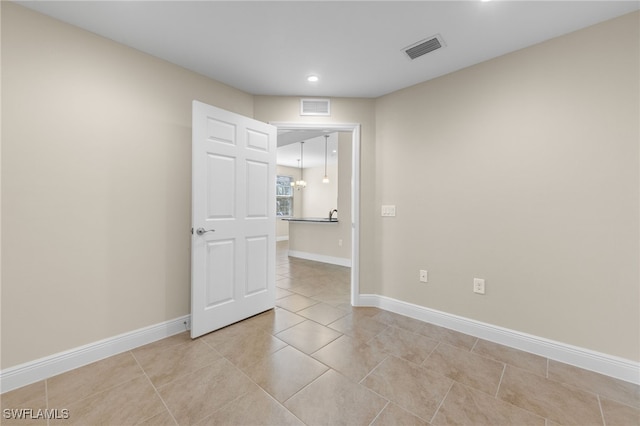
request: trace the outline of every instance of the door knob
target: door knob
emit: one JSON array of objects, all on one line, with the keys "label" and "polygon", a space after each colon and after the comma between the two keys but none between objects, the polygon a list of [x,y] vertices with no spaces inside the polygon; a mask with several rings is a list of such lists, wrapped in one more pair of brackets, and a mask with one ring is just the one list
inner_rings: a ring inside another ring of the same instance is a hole
[{"label": "door knob", "polygon": [[196,234],[200,236],[203,235],[208,232],[215,232],[215,230],[214,229],[208,230],[203,229],[205,228],[197,228],[196,230]]}]

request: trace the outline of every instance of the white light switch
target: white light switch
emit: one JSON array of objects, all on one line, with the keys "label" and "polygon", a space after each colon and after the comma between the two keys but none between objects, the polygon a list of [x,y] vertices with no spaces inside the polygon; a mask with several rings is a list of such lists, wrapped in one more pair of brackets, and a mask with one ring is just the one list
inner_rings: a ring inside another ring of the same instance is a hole
[{"label": "white light switch", "polygon": [[383,216],[388,217],[392,217],[396,216],[396,206],[394,205],[382,205],[381,214]]}]

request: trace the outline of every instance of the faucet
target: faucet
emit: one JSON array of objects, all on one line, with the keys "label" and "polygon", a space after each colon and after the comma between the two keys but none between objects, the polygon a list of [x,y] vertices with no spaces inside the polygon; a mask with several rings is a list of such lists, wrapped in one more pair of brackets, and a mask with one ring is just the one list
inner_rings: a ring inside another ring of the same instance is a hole
[{"label": "faucet", "polygon": [[336,213],[336,214],[338,213],[337,209],[334,209],[329,212],[329,220],[332,220],[333,214]]}]

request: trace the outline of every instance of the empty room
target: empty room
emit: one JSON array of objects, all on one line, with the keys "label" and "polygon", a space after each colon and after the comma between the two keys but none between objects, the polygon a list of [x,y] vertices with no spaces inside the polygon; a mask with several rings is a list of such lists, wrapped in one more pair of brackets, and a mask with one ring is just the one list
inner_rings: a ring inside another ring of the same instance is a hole
[{"label": "empty room", "polygon": [[638,1],[124,1],[1,1],[1,171],[0,394],[2,424],[293,425],[525,424],[640,425],[640,5]]}]

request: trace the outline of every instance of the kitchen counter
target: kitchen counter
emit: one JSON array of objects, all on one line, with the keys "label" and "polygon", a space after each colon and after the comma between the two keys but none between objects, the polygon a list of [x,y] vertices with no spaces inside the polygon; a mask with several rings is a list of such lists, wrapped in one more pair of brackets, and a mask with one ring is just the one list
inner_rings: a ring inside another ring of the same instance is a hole
[{"label": "kitchen counter", "polygon": [[291,222],[297,222],[318,223],[338,223],[338,219],[336,218],[330,218],[332,219],[326,218],[282,218],[282,220],[283,220]]},{"label": "kitchen counter", "polygon": [[290,217],[281,219],[288,228],[288,256],[315,261],[350,267],[351,263],[350,223],[348,219],[339,222],[338,218],[318,217]]}]

